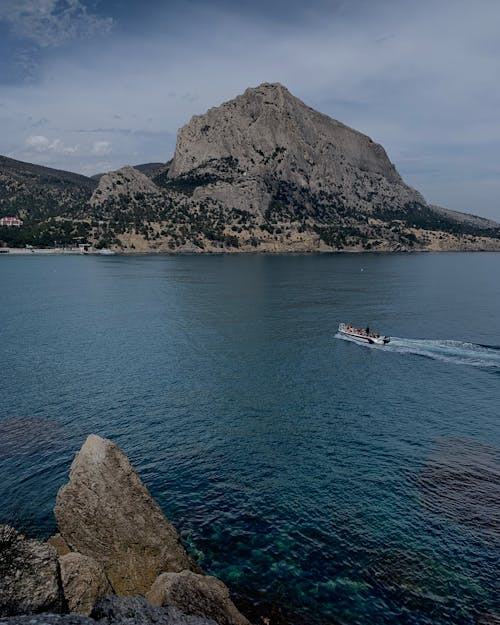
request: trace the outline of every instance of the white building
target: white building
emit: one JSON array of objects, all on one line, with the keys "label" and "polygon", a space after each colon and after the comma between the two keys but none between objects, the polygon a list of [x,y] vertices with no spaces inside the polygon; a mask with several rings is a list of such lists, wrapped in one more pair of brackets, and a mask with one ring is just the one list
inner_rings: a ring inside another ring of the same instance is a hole
[{"label": "white building", "polygon": [[23,221],[20,219],[16,217],[2,217],[4,218],[0,218],[0,227],[19,227],[23,225]]}]

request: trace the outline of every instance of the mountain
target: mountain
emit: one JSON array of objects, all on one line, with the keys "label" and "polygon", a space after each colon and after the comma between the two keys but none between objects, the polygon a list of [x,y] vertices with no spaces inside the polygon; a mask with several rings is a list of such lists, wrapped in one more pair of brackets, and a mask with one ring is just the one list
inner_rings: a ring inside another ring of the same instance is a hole
[{"label": "mountain", "polygon": [[75,239],[86,240],[91,236],[90,226],[85,220],[88,209],[88,203],[97,185],[96,180],[74,173],[26,163],[0,155],[0,217],[11,215],[19,216],[25,222],[22,228],[0,228],[0,243],[15,246],[29,244],[40,246],[49,246],[55,243],[72,243]]},{"label": "mountain", "polygon": [[[151,163],[147,163],[135,165],[133,167],[143,173],[150,177],[155,174],[159,170],[164,167],[164,163],[153,162]],[[104,174],[102,171],[101,173],[95,174],[90,177],[93,179],[99,181]]]},{"label": "mountain", "polygon": [[23,162],[2,156],[0,156],[0,214],[15,212],[23,217],[52,213],[56,215],[73,213],[84,208],[97,185],[96,181],[82,175]]},{"label": "mountain", "polygon": [[202,184],[196,189],[195,197],[216,197],[229,208],[233,207],[262,215],[276,204],[286,204],[293,219],[299,211],[316,217],[316,207],[327,206],[335,211],[350,210],[371,214],[389,205],[393,210],[403,209],[410,203],[425,204],[423,197],[404,183],[382,147],[366,136],[310,108],[279,84],[264,84],[200,116],[196,116],[179,131],[175,154],[168,175],[171,180],[182,178],[199,178]]},{"label": "mountain", "polygon": [[164,167],[165,163],[151,162],[153,163],[138,164],[133,167],[148,176],[151,176],[157,173],[157,171]]},{"label": "mountain", "polygon": [[445,249],[500,249],[500,225],[488,220],[429,205],[420,193],[404,182],[382,147],[367,136],[310,108],[279,84],[263,84],[201,115],[193,117],[179,132],[173,160],[165,164],[154,163],[128,167],[91,179],[83,177],[73,182],[81,188],[85,206],[71,204],[71,208],[56,204],[62,217],[70,214],[85,225],[89,241],[127,251],[173,251],[177,250],[234,251],[293,251]]}]

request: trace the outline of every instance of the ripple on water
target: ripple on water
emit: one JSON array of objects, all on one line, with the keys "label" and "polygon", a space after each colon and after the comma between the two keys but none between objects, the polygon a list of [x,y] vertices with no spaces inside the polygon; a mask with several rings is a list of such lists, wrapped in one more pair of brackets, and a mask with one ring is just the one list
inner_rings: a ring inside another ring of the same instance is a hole
[{"label": "ripple on water", "polygon": [[61,426],[54,421],[47,418],[28,417],[22,418],[11,418],[0,420],[0,457],[14,456],[27,454],[46,449],[55,445],[61,440]]},{"label": "ripple on water", "polygon": [[438,442],[434,451],[428,460],[418,479],[418,483],[423,505],[434,513],[461,525],[490,540],[500,543],[500,450],[496,447],[467,438],[444,438]]}]

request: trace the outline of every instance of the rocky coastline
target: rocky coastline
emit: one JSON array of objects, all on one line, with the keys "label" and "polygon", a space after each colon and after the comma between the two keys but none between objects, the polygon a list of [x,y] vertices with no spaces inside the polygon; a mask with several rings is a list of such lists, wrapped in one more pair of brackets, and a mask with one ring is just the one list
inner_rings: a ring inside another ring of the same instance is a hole
[{"label": "rocky coastline", "polygon": [[0,525],[0,623],[14,625],[61,624],[70,625],[100,623],[104,625],[124,624],[137,625],[250,625],[249,620],[240,612],[231,599],[229,589],[218,579],[205,573],[189,556],[180,541],[177,531],[169,522],[124,454],[112,441],[90,434],[71,465],[69,480],[58,492],[54,511],[59,532],[44,542],[28,538],[9,525]]}]

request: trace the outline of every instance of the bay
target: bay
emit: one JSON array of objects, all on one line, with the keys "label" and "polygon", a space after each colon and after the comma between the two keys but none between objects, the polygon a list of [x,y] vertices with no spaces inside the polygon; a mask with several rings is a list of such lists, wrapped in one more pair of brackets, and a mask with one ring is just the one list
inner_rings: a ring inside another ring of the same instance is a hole
[{"label": "bay", "polygon": [[[8,257],[0,258],[0,360],[2,367],[0,398],[0,522],[14,522],[32,535],[44,537],[54,531],[53,507],[58,488],[66,481],[71,460],[89,432],[110,438],[122,447],[200,565],[228,583],[241,605],[255,617],[271,615],[275,622],[473,624],[483,615],[499,612],[497,583],[500,548],[500,317],[499,254],[462,254],[262,256]],[[361,346],[335,336],[339,321],[370,327],[394,337],[387,348]]]}]

